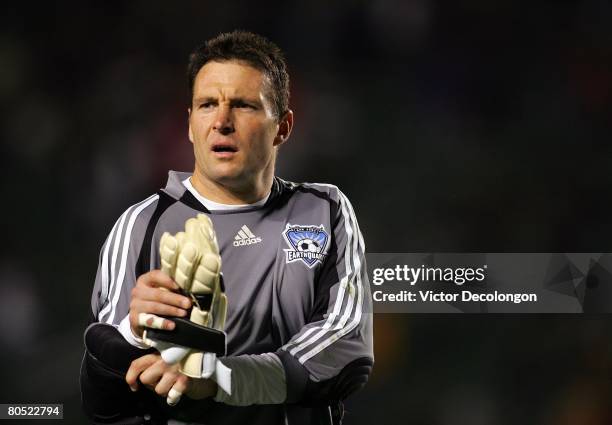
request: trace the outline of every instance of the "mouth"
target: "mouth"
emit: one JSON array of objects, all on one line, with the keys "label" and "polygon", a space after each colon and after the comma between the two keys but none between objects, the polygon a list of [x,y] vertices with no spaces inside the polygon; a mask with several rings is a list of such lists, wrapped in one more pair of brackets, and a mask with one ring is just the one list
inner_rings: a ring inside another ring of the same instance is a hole
[{"label": "mouth", "polygon": [[239,151],[237,147],[234,143],[228,142],[217,142],[212,144],[211,150],[216,156],[221,157],[227,157],[231,156]]}]

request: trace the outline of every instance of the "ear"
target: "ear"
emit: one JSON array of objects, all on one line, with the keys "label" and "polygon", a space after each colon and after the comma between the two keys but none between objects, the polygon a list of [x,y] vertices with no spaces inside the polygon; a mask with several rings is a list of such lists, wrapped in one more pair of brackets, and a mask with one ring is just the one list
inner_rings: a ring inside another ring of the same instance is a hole
[{"label": "ear", "polygon": [[188,108],[187,113],[188,111],[188,136],[191,143],[193,144],[194,142],[193,134],[191,126],[191,119],[190,121],[191,115],[191,108]]},{"label": "ear", "polygon": [[292,110],[288,110],[282,118],[279,123],[279,128],[273,144],[275,147],[279,146],[287,141],[291,133],[294,121],[294,116]]}]

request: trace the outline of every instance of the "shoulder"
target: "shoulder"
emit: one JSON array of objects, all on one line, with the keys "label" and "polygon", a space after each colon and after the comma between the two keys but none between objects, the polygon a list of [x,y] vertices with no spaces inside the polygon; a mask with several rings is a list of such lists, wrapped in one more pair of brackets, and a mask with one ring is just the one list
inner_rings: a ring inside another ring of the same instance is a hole
[{"label": "shoulder", "polygon": [[160,200],[160,194],[156,193],[138,202],[133,204],[126,209],[120,218],[125,218],[126,220],[141,221],[146,220],[153,212],[156,208]]},{"label": "shoulder", "polygon": [[153,215],[159,203],[160,195],[156,193],[144,199],[129,206],[119,217],[116,221],[111,232],[111,233],[130,234],[145,230],[149,221]]},{"label": "shoulder", "polygon": [[292,192],[293,196],[312,198],[315,202],[318,198],[319,202],[336,204],[336,205],[349,202],[346,196],[336,185],[325,183],[321,183],[301,182],[299,183],[283,180],[279,178],[278,181],[283,186],[284,190]]}]

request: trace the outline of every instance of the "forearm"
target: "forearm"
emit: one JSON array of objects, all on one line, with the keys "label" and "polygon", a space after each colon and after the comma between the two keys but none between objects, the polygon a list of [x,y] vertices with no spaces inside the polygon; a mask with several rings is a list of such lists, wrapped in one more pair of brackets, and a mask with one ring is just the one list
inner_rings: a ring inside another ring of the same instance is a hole
[{"label": "forearm", "polygon": [[219,360],[226,366],[231,369],[231,379],[232,395],[228,394],[219,387],[215,397],[215,401],[234,406],[245,406],[253,404],[279,404],[285,402],[287,392],[284,368],[279,358],[273,352],[256,355],[246,355],[225,357]]},{"label": "forearm", "polygon": [[88,327],[85,333],[85,354],[82,365],[80,379],[82,400],[84,409],[89,418],[95,421],[101,418],[117,418],[117,423],[128,423],[127,418],[145,414],[139,401],[147,399],[147,406],[153,408],[154,399],[144,392],[133,393],[125,382],[125,374],[133,360],[150,352],[152,350],[142,350],[127,343],[114,326],[101,323],[94,323]]},{"label": "forearm", "polygon": [[268,353],[256,355],[247,355],[227,357],[220,360],[231,369],[231,396],[219,388],[213,400],[235,406],[244,406],[254,404],[306,403],[308,405],[326,405],[345,398],[365,385],[371,372],[373,362],[370,357],[361,357],[338,369],[336,375],[328,379],[316,380],[296,358],[280,349],[277,353]]}]

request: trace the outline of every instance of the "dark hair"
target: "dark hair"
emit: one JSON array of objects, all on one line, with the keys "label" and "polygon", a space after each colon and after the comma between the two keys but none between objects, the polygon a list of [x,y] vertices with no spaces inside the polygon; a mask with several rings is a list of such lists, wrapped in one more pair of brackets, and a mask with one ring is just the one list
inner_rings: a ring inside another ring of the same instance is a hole
[{"label": "dark hair", "polygon": [[271,93],[276,115],[279,119],[289,110],[289,76],[286,69],[286,63],[282,52],[279,47],[264,37],[250,32],[236,30],[229,33],[223,33],[214,38],[207,41],[201,46],[196,49],[190,54],[187,72],[191,100],[193,96],[194,81],[201,68],[210,61],[217,61],[221,62],[233,60],[243,61],[264,73],[268,78],[271,84]]}]

